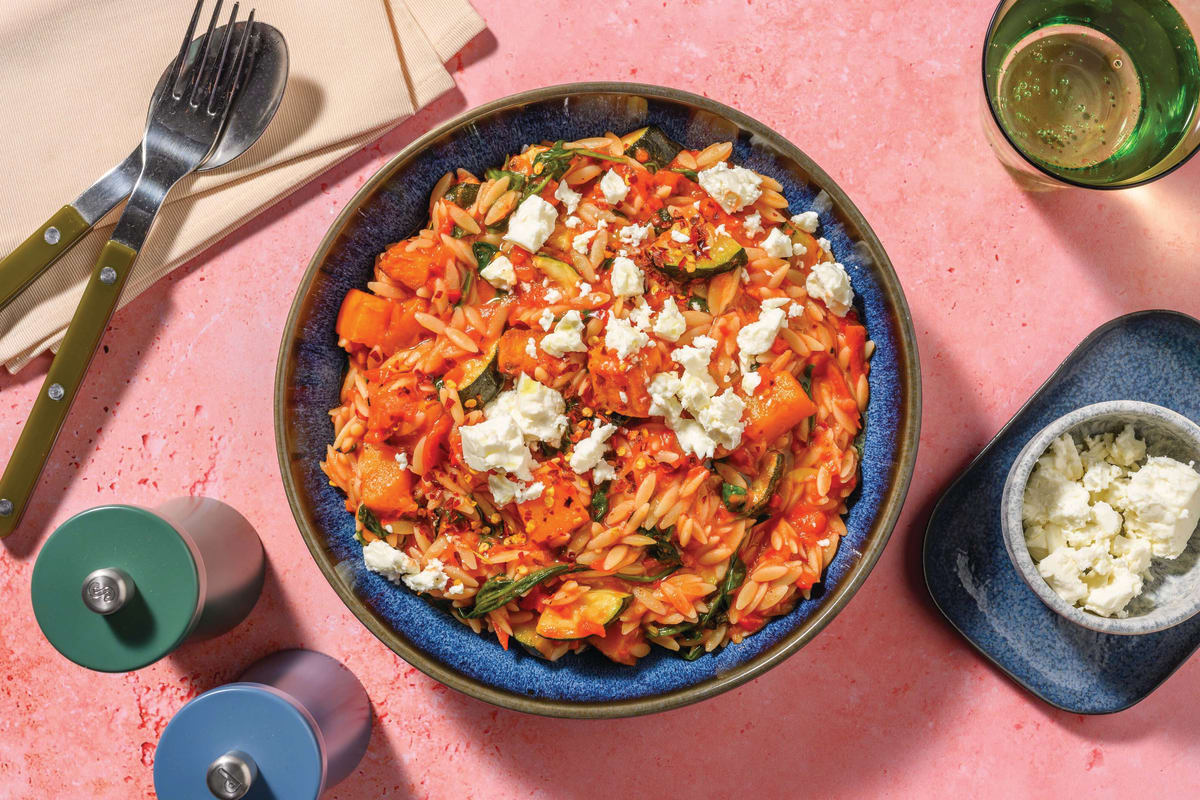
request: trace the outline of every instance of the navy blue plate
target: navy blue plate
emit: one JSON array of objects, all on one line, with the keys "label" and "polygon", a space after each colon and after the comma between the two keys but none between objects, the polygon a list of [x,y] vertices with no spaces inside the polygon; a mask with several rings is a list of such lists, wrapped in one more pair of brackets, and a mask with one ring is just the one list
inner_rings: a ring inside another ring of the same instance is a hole
[{"label": "navy blue plate", "polygon": [[[668,89],[630,84],[577,84],[528,92],[473,110],[412,143],[363,187],[332,226],[301,283],[282,342],[276,382],[276,437],[282,473],[292,510],[315,560],[346,604],[372,632],[407,661],[442,682],[487,701],[524,711],[562,716],[613,717],[663,710],[717,694],[771,668],[807,642],[844,606],[879,557],[899,513],[915,461],[920,413],[919,367],[909,311],[886,253],[856,208],[830,178],[793,145],[758,122],[711,100]],[[847,516],[848,533],[815,596],[740,644],[687,663],[658,649],[633,668],[615,664],[594,652],[567,656],[551,665],[515,647],[505,652],[492,635],[478,636],[438,607],[364,569],[351,515],[317,465],[334,436],[327,412],[336,404],[347,360],[334,332],[335,318],[346,291],[367,284],[377,252],[418,231],[427,220],[427,195],[442,173],[461,166],[480,174],[529,143],[629,131],[654,123],[679,142],[696,149],[716,141],[734,141],[733,161],[779,179],[793,210],[810,209],[822,189],[829,202],[820,203],[821,231],[850,273],[859,313],[877,347],[872,360],[861,489]]]},{"label": "navy blue plate", "polygon": [[1093,403],[1119,399],[1144,401],[1168,407],[1194,420],[1200,420],[1200,320],[1173,311],[1145,311],[1122,316],[1100,327],[1086,338],[941,497],[931,517],[924,540],[923,563],[928,588],[939,609],[966,639],[1025,689],[1058,708],[1080,714],[1102,714],[1124,710],[1148,696],[1200,646],[1200,615],[1163,632],[1136,636],[1107,635],[1076,626],[1046,607],[1017,574],[1006,552],[1001,531],[1000,498],[1012,462],[1029,439],[1049,423],[1068,412]]}]

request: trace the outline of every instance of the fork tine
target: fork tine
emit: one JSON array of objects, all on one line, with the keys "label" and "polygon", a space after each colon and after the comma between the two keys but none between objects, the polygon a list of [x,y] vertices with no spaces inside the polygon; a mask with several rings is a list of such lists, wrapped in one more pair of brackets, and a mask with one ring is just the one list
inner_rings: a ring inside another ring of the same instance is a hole
[{"label": "fork tine", "polygon": [[210,115],[216,110],[214,104],[218,97],[219,88],[222,82],[222,78],[228,70],[228,55],[240,4],[236,1],[233,5],[229,20],[225,28],[221,53],[217,63],[216,73],[213,79],[206,109]]},{"label": "fork tine", "polygon": [[214,94],[219,93],[222,104],[220,108],[215,108],[209,113],[217,113],[224,114],[228,112],[233,96],[239,85],[244,64],[247,63],[247,51],[252,47],[255,28],[255,10],[252,9],[249,14],[234,56],[234,67],[224,78],[224,85],[214,86]]},{"label": "fork tine", "polygon": [[189,98],[189,104],[194,107],[198,106],[199,94],[204,85],[202,81],[204,75],[208,70],[209,54],[212,42],[212,34],[219,16],[223,0],[218,0],[200,45],[200,55],[194,65],[190,80],[191,86]]},{"label": "fork tine", "polygon": [[182,74],[186,58],[204,2],[204,0],[197,0],[193,13],[171,75],[171,93],[177,100],[183,93],[176,91],[176,84]]}]

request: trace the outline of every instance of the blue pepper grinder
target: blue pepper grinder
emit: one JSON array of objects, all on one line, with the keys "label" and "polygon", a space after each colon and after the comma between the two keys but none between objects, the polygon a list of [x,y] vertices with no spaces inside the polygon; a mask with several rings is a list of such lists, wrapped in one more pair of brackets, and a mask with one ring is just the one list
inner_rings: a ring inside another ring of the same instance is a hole
[{"label": "blue pepper grinder", "polygon": [[203,693],[183,707],[165,728],[155,753],[154,784],[159,797],[183,800],[315,800],[325,790],[351,774],[364,754],[371,734],[371,714],[368,696],[357,678],[339,661],[318,652],[297,649],[278,652],[252,665],[237,681]]}]

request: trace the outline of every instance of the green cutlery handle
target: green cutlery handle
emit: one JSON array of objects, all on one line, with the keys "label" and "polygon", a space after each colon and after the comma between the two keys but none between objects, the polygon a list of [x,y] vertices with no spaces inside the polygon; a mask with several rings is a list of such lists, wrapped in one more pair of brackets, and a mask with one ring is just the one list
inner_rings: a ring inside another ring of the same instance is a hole
[{"label": "green cutlery handle", "polygon": [[76,242],[91,227],[73,206],[67,204],[0,262],[0,308],[4,307]]},{"label": "green cutlery handle", "polygon": [[103,248],[75,313],[0,480],[0,539],[10,534],[18,525],[72,404],[78,394],[92,358],[101,341],[137,255],[137,251],[111,239]]}]

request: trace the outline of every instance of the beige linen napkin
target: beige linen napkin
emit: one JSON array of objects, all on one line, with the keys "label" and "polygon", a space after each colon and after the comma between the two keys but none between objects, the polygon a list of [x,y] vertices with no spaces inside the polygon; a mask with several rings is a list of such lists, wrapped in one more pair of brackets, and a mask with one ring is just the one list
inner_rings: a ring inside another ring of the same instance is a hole
[{"label": "beige linen napkin", "polygon": [[[171,193],[123,293],[122,306],[155,281],[279,198],[339,161],[454,86],[443,63],[484,27],[467,0],[251,0],[241,5],[283,32],[289,46],[290,68],[288,88],[276,117],[261,140],[231,165],[184,179]],[[0,254],[7,254],[46,219],[122,159],[140,141],[150,94],[163,69],[177,50],[192,9],[192,0],[157,2],[143,0],[9,0],[0,19],[0,107],[4,122],[0,169],[4,183],[0,203]],[[0,315],[0,360],[13,372],[62,338],[100,249],[116,222],[118,207]]]}]

